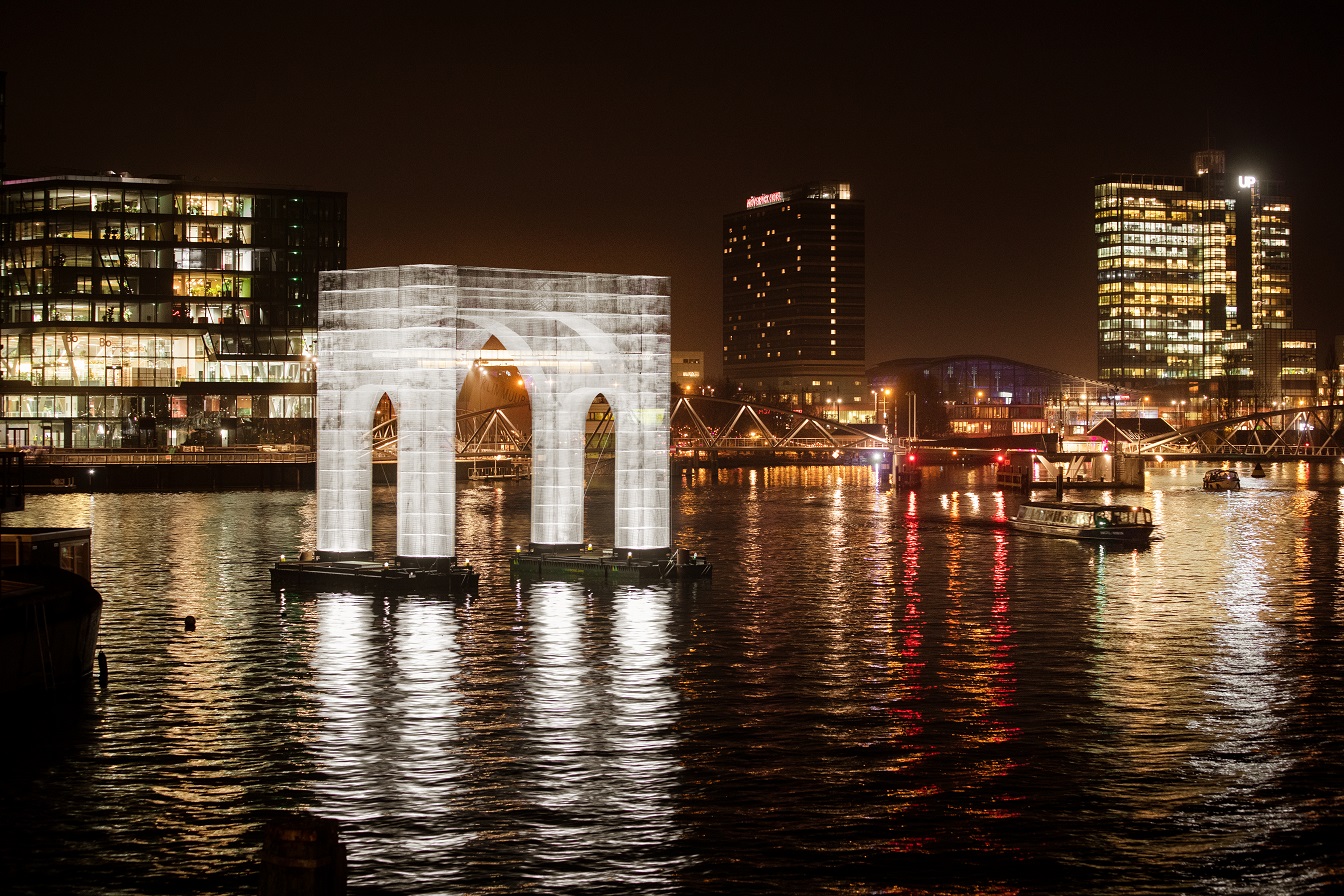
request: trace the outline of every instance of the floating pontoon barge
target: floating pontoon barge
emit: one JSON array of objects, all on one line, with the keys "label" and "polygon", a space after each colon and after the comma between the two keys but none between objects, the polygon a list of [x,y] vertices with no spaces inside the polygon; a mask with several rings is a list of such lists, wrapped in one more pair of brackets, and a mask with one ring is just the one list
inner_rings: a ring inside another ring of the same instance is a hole
[{"label": "floating pontoon barge", "polygon": [[631,552],[620,558],[614,550],[576,550],[571,552],[525,551],[520,548],[510,558],[511,573],[514,577],[536,579],[593,580],[617,584],[642,584],[663,581],[694,581],[711,578],[712,564],[698,554],[681,549],[652,556],[638,556]]},{"label": "floating pontoon barge", "polygon": [[461,564],[441,562],[420,566],[399,561],[351,560],[282,560],[271,569],[271,587],[273,591],[320,592],[338,592],[358,594],[391,595],[417,594],[426,595],[474,594],[478,590],[479,574],[469,563]]}]

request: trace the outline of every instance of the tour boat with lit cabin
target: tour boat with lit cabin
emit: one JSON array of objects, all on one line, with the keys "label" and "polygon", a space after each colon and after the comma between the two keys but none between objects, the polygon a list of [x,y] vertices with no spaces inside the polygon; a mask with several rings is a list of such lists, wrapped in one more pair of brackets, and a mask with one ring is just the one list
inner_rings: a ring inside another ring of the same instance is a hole
[{"label": "tour boat with lit cabin", "polygon": [[1239,490],[1241,485],[1238,473],[1230,469],[1211,469],[1205,473],[1203,480],[1203,490],[1208,491],[1222,491]]},{"label": "tour boat with lit cabin", "polygon": [[1141,507],[1093,503],[1054,501],[1027,501],[1022,503],[1009,522],[1014,529],[1026,532],[1110,543],[1147,541],[1155,529],[1150,509]]}]

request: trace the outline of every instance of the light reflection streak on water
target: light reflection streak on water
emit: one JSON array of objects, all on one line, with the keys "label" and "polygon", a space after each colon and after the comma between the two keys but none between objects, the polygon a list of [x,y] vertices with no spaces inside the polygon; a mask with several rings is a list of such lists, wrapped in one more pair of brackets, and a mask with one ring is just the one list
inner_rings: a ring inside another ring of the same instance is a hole
[{"label": "light reflection streak on water", "polygon": [[[457,641],[457,627],[452,605],[425,599],[404,599],[398,604],[392,662],[398,673],[393,685],[399,707],[396,730],[388,733],[399,764],[394,783],[398,804],[415,806],[418,813],[443,824],[454,808],[448,795],[469,772],[460,741],[461,698],[458,689],[461,664]],[[418,827],[410,834],[402,833],[399,845],[406,851],[405,860],[420,868],[432,862],[448,845],[458,846],[466,840],[460,835],[450,838],[441,830],[424,831]]]},{"label": "light reflection streak on water", "polygon": [[[527,596],[530,617],[532,666],[527,685],[526,734],[531,742],[525,761],[531,769],[524,784],[526,802],[540,810],[530,815],[531,854],[547,890],[565,892],[597,885],[627,884],[647,887],[668,881],[675,869],[661,858],[677,834],[673,793],[679,769],[674,735],[677,699],[671,684],[668,592],[633,588],[615,594],[610,644],[602,643],[586,625],[587,598],[581,584],[542,581],[531,586]],[[609,861],[614,846],[620,847],[626,858],[617,865]]]},{"label": "light reflection streak on water", "polygon": [[679,837],[675,791],[681,769],[677,748],[678,695],[674,686],[670,587],[622,590],[614,598],[613,642],[614,650],[610,686],[614,725],[611,741],[614,794],[611,812],[620,827],[612,839],[624,846],[629,856],[615,882],[647,888],[652,884],[672,883],[676,867],[663,857]]},{"label": "light reflection streak on water", "polygon": [[993,511],[990,519],[997,523],[1006,523],[1008,519],[1005,494],[1002,490],[994,492],[993,501]]},{"label": "light reflection streak on water", "polygon": [[[1131,785],[1149,775],[1164,774],[1206,745],[1178,720],[1203,708],[1202,683],[1196,669],[1206,649],[1201,635],[1210,625],[1205,594],[1169,588],[1151,590],[1135,577],[1135,552],[1099,545],[1095,550],[1096,597],[1092,622],[1095,656],[1092,671],[1092,692],[1102,707],[1101,718],[1106,725],[1095,746],[1098,761],[1115,765],[1116,793],[1136,799],[1132,812],[1144,815],[1167,811],[1145,803],[1141,787]],[[1156,743],[1147,734],[1155,730],[1164,734]]]},{"label": "light reflection streak on water", "polygon": [[318,640],[314,654],[316,687],[322,730],[314,747],[327,777],[316,787],[320,799],[332,816],[362,825],[377,818],[376,793],[386,771],[383,754],[377,749],[379,721],[377,709],[381,702],[377,683],[371,680],[381,665],[374,662],[378,653],[366,631],[370,599],[346,595],[322,595],[318,623]]},{"label": "light reflection streak on water", "polygon": [[463,823],[461,782],[472,770],[461,740],[459,678],[461,664],[453,605],[412,597],[397,600],[326,594],[319,599],[319,641],[313,656],[322,728],[314,748],[324,775],[315,789],[319,814],[342,820],[349,851],[358,857],[357,877],[424,887],[445,886],[458,876],[458,870],[444,858],[463,848],[473,836]]},{"label": "light reflection streak on water", "polygon": [[762,580],[761,571],[763,567],[762,555],[768,535],[761,530],[760,522],[764,498],[758,480],[758,470],[752,469],[748,473],[746,478],[750,499],[741,506],[742,517],[738,524],[748,536],[743,545],[740,567],[752,587],[759,587]]},{"label": "light reflection streak on water", "polygon": [[[1344,537],[1337,537],[1335,541],[1336,547],[1335,572],[1336,581],[1344,581]],[[1337,495],[1337,525],[1339,529],[1344,529],[1344,488],[1340,488]],[[1344,601],[1335,601],[1334,606],[1334,617],[1337,624],[1344,624]]]},{"label": "light reflection streak on water", "polygon": [[[946,715],[954,724],[954,738],[962,742],[955,750],[962,755],[969,823],[979,829],[971,836],[983,845],[994,845],[996,833],[985,821],[1010,817],[1013,810],[999,804],[996,780],[1012,768],[997,748],[1011,736],[1000,712],[1011,703],[1013,683],[1010,675],[1004,675],[1003,656],[1012,643],[999,639],[1011,633],[1004,625],[1007,602],[1007,542],[1004,532],[995,532],[990,565],[990,589],[979,588],[976,579],[985,564],[977,557],[966,555],[981,544],[961,526],[952,526],[947,532],[947,617],[946,672],[939,675],[950,698]],[[960,509],[960,493],[952,492],[953,511]],[[994,585],[996,576],[1001,576],[1001,585]]]},{"label": "light reflection streak on water", "polygon": [[[920,605],[919,581],[920,531],[917,519],[907,518],[901,563],[902,575],[899,592],[904,604],[900,627],[899,675],[895,679],[893,698],[894,713],[897,720],[895,727],[899,739],[912,740],[923,733],[923,718],[920,704],[922,696],[921,676],[924,666],[921,656],[923,633]],[[911,754],[907,761],[919,762],[919,754]]]},{"label": "light reflection streak on water", "polygon": [[[1093,684],[1106,724],[1098,741],[1096,759],[1110,771],[1112,793],[1133,819],[1129,829],[1116,832],[1109,847],[1119,856],[1144,852],[1150,839],[1161,836],[1170,856],[1193,856],[1244,848],[1241,838],[1264,820],[1229,812],[1216,836],[1193,823],[1211,807],[1250,799],[1249,792],[1273,786],[1292,766],[1289,757],[1265,753],[1264,744],[1278,741],[1284,702],[1292,699],[1293,684],[1285,679],[1277,656],[1289,648],[1284,632],[1286,596],[1271,591],[1283,568],[1301,561],[1294,522],[1308,511],[1296,505],[1313,500],[1313,492],[1298,492],[1288,496],[1241,493],[1202,494],[1181,495],[1180,522],[1147,552],[1098,549]],[[1164,520],[1178,493],[1156,488],[1152,494],[1155,516]],[[1171,778],[1181,783],[1153,793],[1145,782]],[[1266,527],[1264,519],[1282,517],[1287,525]]]},{"label": "light reflection streak on water", "polygon": [[531,585],[526,595],[530,635],[530,672],[525,687],[526,736],[530,742],[526,752],[523,802],[543,811],[533,813],[528,826],[533,860],[539,867],[537,871],[563,890],[597,882],[583,870],[602,838],[602,807],[615,796],[603,780],[596,726],[601,707],[596,705],[596,684],[586,680],[593,673],[583,659],[583,624],[586,610],[584,589],[577,583],[541,582]]},{"label": "light reflection streak on water", "polygon": [[[994,708],[1000,710],[1005,709],[1012,705],[1015,690],[1014,663],[1011,657],[1014,632],[1010,616],[1009,573],[1009,540],[1006,532],[1000,531],[994,534],[994,552],[992,578],[991,640],[993,645],[993,659],[994,679],[991,692]],[[1014,732],[1000,725],[1001,740]]]}]

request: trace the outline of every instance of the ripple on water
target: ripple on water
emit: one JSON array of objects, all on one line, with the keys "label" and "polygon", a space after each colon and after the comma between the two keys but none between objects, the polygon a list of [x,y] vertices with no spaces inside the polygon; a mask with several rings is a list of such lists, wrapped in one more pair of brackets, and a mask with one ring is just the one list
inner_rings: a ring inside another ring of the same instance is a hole
[{"label": "ripple on water", "polygon": [[[102,636],[113,676],[69,711],[21,719],[31,738],[6,745],[0,861],[17,891],[44,891],[55,855],[71,892],[148,891],[236,892],[253,889],[261,826],[273,810],[306,807],[340,821],[356,892],[742,892],[1324,892],[1340,884],[1338,782],[1341,777],[1341,493],[1338,484],[1282,469],[1239,494],[1209,496],[1198,489],[1198,467],[1151,469],[1147,495],[1165,536],[1146,550],[1120,551],[1010,533],[1003,524],[1018,499],[932,470],[918,493],[874,490],[866,468],[727,471],[673,489],[682,543],[714,557],[715,581],[697,587],[596,589],[571,583],[509,583],[506,553],[527,538],[527,484],[463,489],[458,548],[484,570],[482,594],[471,599],[274,595],[267,588],[270,559],[312,543],[315,497],[302,493],[40,496],[13,523],[93,526],[96,584],[108,597]],[[375,494],[375,548],[395,551],[395,503],[385,487]],[[610,489],[594,496],[596,515],[614,513]]]}]

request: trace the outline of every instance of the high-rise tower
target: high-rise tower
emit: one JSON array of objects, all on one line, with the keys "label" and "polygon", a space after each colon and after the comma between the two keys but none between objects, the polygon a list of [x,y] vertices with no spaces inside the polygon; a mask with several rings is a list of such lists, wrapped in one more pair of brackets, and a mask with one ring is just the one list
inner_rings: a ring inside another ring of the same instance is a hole
[{"label": "high-rise tower", "polygon": [[1099,327],[1098,364],[1100,378],[1127,388],[1156,388],[1220,380],[1225,373],[1224,340],[1230,331],[1293,328],[1290,252],[1290,204],[1275,187],[1250,176],[1228,176],[1222,151],[1205,151],[1195,155],[1195,173],[1189,176],[1117,175],[1097,180],[1094,191]]},{"label": "high-rise tower", "polygon": [[854,407],[866,398],[864,334],[865,312],[864,202],[852,199],[849,184],[825,183],[749,197],[744,210],[725,215],[723,229],[723,333],[725,378],[744,392],[799,407],[830,408]]}]

